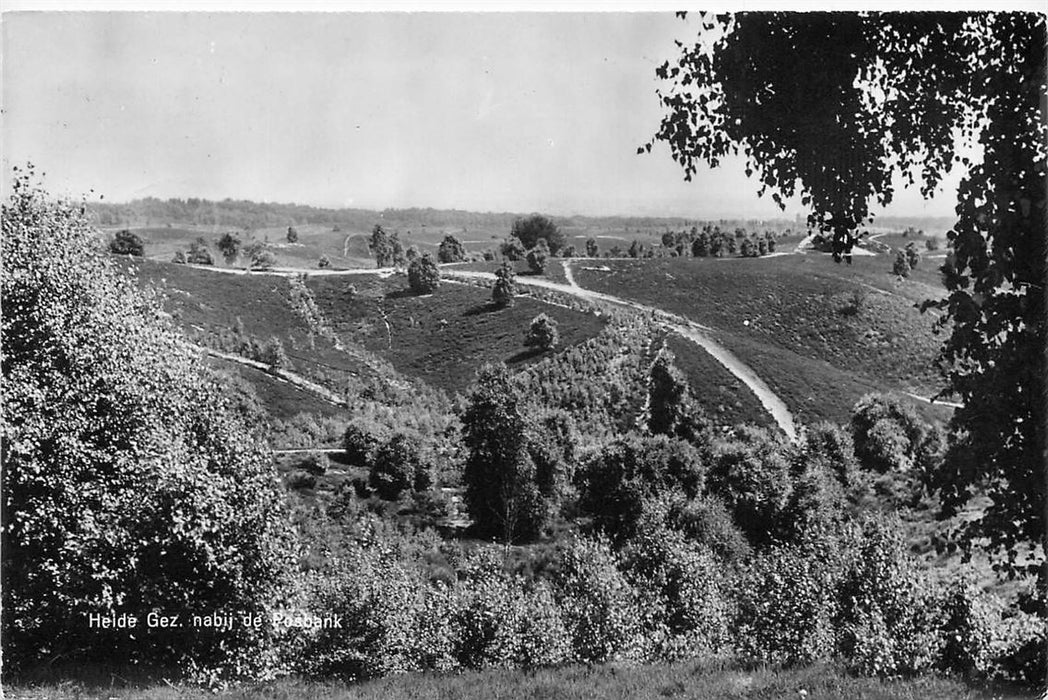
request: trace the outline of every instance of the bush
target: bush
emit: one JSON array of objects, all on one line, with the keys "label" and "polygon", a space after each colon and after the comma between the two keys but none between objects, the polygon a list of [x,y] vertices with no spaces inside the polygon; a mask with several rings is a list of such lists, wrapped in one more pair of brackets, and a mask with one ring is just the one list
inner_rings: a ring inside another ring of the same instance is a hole
[{"label": "bush", "polygon": [[524,259],[526,254],[526,248],[519,238],[510,235],[500,246],[500,253],[506,260],[515,262]]},{"label": "bush", "polygon": [[5,674],[46,659],[121,664],[157,664],[185,671],[193,658],[221,673],[262,678],[276,671],[273,628],[240,626],[221,633],[213,629],[145,630],[131,638],[125,630],[88,629],[87,616],[158,610],[170,615],[225,610],[268,617],[268,612],[289,593],[294,544],[281,486],[272,468],[262,416],[240,401],[161,316],[158,298],[144,291],[101,251],[79,205],[54,202],[17,174],[2,213],[2,344],[4,348],[3,505],[4,520],[2,602]]},{"label": "bush", "polygon": [[396,500],[404,491],[423,491],[431,485],[431,477],[421,458],[421,447],[417,439],[403,432],[397,432],[376,449],[369,474],[369,484],[384,500]]},{"label": "bush", "polygon": [[576,539],[565,549],[554,577],[556,598],[571,639],[574,660],[584,663],[602,663],[613,660],[642,658],[645,654],[644,630],[643,623],[650,611],[642,602],[641,596],[616,566],[616,559],[607,542]]},{"label": "bush", "polygon": [[330,258],[326,255],[321,255],[319,259],[317,264],[318,268],[322,269],[326,269],[331,267],[331,263]]},{"label": "bush", "polygon": [[729,582],[725,575],[723,566],[709,550],[686,540],[680,532],[657,526],[647,527],[625,543],[621,553],[621,568],[635,588],[654,596],[655,600],[650,609],[648,622],[658,633],[654,636],[660,640],[652,651],[662,660],[721,654],[729,651],[730,627],[735,615]]},{"label": "bush", "polygon": [[292,364],[285,351],[283,344],[279,338],[273,336],[264,344],[259,355],[258,360],[272,368],[279,369],[285,369],[292,368]]},{"label": "bush", "polygon": [[373,456],[373,452],[383,439],[382,430],[373,424],[362,419],[355,419],[347,426],[343,436],[343,445],[348,462],[358,466],[369,464]]},{"label": "bush", "polygon": [[496,307],[501,308],[512,306],[516,292],[515,276],[513,270],[507,263],[504,263],[496,272],[496,279],[492,289],[492,301]]},{"label": "bush", "polygon": [[552,319],[543,312],[532,320],[524,339],[524,345],[544,351],[552,350],[559,343],[559,334],[556,320]]},{"label": "bush", "polygon": [[186,254],[187,263],[201,265],[213,265],[214,261],[211,251],[205,239],[199,236],[191,245]]},{"label": "bush", "polygon": [[715,444],[713,460],[708,475],[710,491],[723,499],[734,520],[754,544],[764,544],[780,537],[788,527],[787,516],[792,494],[791,460],[787,445],[764,429],[746,426],[737,429],[734,436]]},{"label": "bush", "polygon": [[996,671],[997,656],[1002,652],[1003,603],[997,597],[980,592],[969,580],[961,579],[954,582],[946,592],[941,603],[941,635],[944,642],[938,664],[941,670],[962,675],[972,680],[984,680],[992,677]]},{"label": "bush", "polygon": [[908,277],[911,269],[909,262],[906,255],[903,251],[898,251],[892,268],[892,274],[902,278]]},{"label": "bush", "polygon": [[408,267],[408,279],[411,290],[418,295],[429,294],[433,292],[439,287],[441,279],[440,269],[428,253],[412,260]]},{"label": "bush", "polygon": [[295,490],[313,489],[316,485],[317,480],[316,475],[300,469],[292,470],[286,477],[285,482],[288,488]]},{"label": "bush", "polygon": [[550,252],[544,239],[539,239],[538,243],[528,251],[526,258],[531,271],[537,274],[544,274],[549,258]]},{"label": "bush", "polygon": [[735,524],[727,508],[719,497],[709,495],[703,495],[693,499],[676,499],[671,502],[666,512],[665,522],[667,526],[679,531],[687,539],[696,544],[707,548],[723,561],[735,564],[743,562],[751,556],[751,548],[743,533]]},{"label": "bush", "polygon": [[172,262],[176,264],[186,264],[187,262],[184,251],[179,250],[173,255]]},{"label": "bush", "polygon": [[593,517],[593,528],[620,542],[632,536],[645,513],[649,500],[678,490],[688,498],[694,498],[702,491],[705,475],[705,467],[698,451],[688,443],[663,436],[644,437],[634,435],[618,439],[590,457],[582,466],[577,477],[579,489],[579,508]]},{"label": "bush", "polygon": [[289,243],[294,244],[298,242],[298,233],[296,229],[292,226],[288,226],[286,234],[286,238]]},{"label": "bush", "polygon": [[298,464],[298,468],[316,476],[321,476],[325,474],[330,465],[330,460],[325,452],[309,452]]},{"label": "bush", "polygon": [[257,244],[250,247],[250,265],[252,269],[265,270],[271,269],[276,263],[276,256],[269,248],[261,244]]},{"label": "bush", "polygon": [[516,219],[513,224],[510,238],[519,240],[525,250],[533,248],[538,245],[541,241],[545,243],[550,255],[557,255],[560,249],[564,246],[566,239],[554,222],[544,216],[538,215]]},{"label": "bush", "polygon": [[129,255],[142,257],[144,250],[144,244],[140,237],[130,231],[125,229],[117,232],[112,240],[109,244],[109,252],[116,254]]},{"label": "bush", "polygon": [[466,259],[465,249],[456,237],[450,235],[446,235],[439,246],[437,255],[440,263],[453,263],[460,262]]},{"label": "bush", "polygon": [[879,394],[869,394],[862,397],[853,408],[851,427],[855,454],[863,468],[880,473],[896,472],[905,473],[916,467],[926,469],[935,461],[941,448],[937,438],[911,407],[891,396]]},{"label": "bush", "polygon": [[217,246],[220,253],[221,253],[227,264],[231,264],[236,260],[240,253],[241,246],[241,242],[240,238],[231,232],[226,232],[219,240]]},{"label": "bush", "polygon": [[840,650],[855,671],[864,675],[898,676],[919,673],[931,667],[940,655],[941,639],[938,634],[936,594],[909,555],[897,520],[873,518],[863,523],[857,545],[840,586],[839,638]]},{"label": "bush", "polygon": [[759,554],[748,563],[737,585],[738,602],[737,645],[743,656],[765,663],[790,665],[811,663],[834,656],[836,636],[835,624],[838,613],[837,589],[842,576],[845,554],[839,541],[825,533],[814,534],[797,544],[775,546]]}]

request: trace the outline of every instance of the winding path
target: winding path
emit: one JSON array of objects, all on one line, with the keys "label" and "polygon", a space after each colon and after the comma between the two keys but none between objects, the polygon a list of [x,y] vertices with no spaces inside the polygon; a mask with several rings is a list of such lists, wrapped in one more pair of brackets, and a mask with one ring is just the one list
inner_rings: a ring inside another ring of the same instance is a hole
[{"label": "winding path", "polygon": [[[517,277],[517,284],[548,289],[585,299],[629,308],[649,314],[663,327],[700,346],[752,391],[790,440],[798,440],[798,430],[792,414],[786,405],[762,379],[747,365],[709,335],[710,328],[656,308],[604,293],[584,288],[577,284],[572,273],[570,260],[561,260],[568,284],[558,283],[543,279],[528,277]],[[449,277],[459,277],[468,279],[495,280],[494,273],[445,269],[443,273]]]},{"label": "winding path", "polygon": [[[578,285],[573,275],[570,258],[561,261],[564,268],[566,284],[535,277],[516,277],[519,285],[547,289],[584,299],[632,309],[649,315],[661,326],[700,346],[732,374],[750,389],[790,440],[798,440],[798,429],[793,416],[784,402],[752,368],[711,337],[711,328],[657,308],[601,292],[584,288]],[[305,273],[311,276],[371,275],[390,276],[395,270],[384,268],[341,270],[329,270],[286,268],[253,271],[205,266],[192,266],[202,269],[229,274],[242,274],[290,276]],[[458,269],[448,266],[442,266],[443,275],[451,281],[494,281],[495,273]],[[321,395],[331,402],[333,393],[298,376],[296,382],[286,375],[269,373]],[[207,349],[208,353],[268,371],[266,366],[246,359]]]}]

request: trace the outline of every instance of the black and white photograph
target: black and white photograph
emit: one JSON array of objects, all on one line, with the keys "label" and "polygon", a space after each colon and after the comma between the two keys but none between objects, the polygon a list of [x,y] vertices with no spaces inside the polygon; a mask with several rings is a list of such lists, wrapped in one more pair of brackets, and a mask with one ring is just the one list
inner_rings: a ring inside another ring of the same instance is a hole
[{"label": "black and white photograph", "polygon": [[1031,700],[1048,698],[1048,279],[1048,9],[1040,2],[526,2],[10,2],[0,8],[0,244],[0,574],[0,693],[22,699],[650,699]]}]

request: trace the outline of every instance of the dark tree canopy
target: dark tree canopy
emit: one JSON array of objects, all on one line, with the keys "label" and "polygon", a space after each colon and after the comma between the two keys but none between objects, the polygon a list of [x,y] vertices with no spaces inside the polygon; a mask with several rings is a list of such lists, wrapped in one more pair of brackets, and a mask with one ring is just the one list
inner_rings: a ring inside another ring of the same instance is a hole
[{"label": "dark tree canopy", "polygon": [[138,256],[142,256],[144,252],[144,244],[140,237],[127,229],[116,232],[114,239],[109,243],[109,249],[111,253]]},{"label": "dark tree canopy", "polygon": [[550,250],[550,254],[555,256],[566,243],[565,237],[559,230],[556,224],[547,217],[538,214],[523,218],[516,219],[512,227],[511,236],[519,239],[527,251],[537,245],[539,240],[545,240]]},{"label": "dark tree canopy", "polygon": [[[952,254],[943,270],[948,297],[927,304],[947,311],[942,321],[949,334],[942,349],[950,391],[964,402],[953,418],[955,450],[933,482],[947,515],[957,512],[979,490],[993,501],[982,517],[962,525],[961,543],[985,537],[990,549],[1004,555],[1006,568],[1016,568],[1018,550],[1042,542],[1045,535],[1045,318],[1046,56],[1045,16],[1029,13],[748,13],[700,17],[702,41],[682,46],[679,59],[656,70],[665,83],[658,93],[666,112],[654,140],[665,142],[689,179],[702,162],[715,167],[726,155],[742,154],[748,170],[777,203],[796,194],[812,209],[808,224],[830,234],[835,256],[846,254],[860,226],[871,219],[871,207],[892,201],[892,175],[899,172],[929,196],[955,163],[970,166],[958,190],[957,223],[948,235]],[[955,133],[983,150],[982,162],[970,163],[956,151]]]},{"label": "dark tree canopy", "polygon": [[430,255],[427,253],[419,257],[414,258],[409,265],[408,270],[409,285],[413,292],[420,295],[433,293],[440,285],[441,275],[439,267]]}]

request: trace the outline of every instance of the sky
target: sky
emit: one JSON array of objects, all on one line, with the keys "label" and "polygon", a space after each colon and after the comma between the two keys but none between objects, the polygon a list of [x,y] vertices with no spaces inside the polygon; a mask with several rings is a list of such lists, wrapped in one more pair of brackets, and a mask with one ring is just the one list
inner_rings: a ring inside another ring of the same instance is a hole
[{"label": "sky", "polygon": [[[700,172],[688,183],[662,143],[640,156],[636,150],[656,132],[661,116],[654,68],[675,54],[674,40],[694,36],[696,23],[679,21],[671,12],[498,13],[348,12],[248,13],[185,12],[45,12],[8,12],[3,15],[3,180],[6,189],[12,167],[30,161],[46,174],[45,189],[74,197],[90,191],[116,202],[149,196],[292,202],[330,207],[387,208],[424,207],[561,214],[768,218],[807,213],[793,200],[784,214],[748,180],[738,159]],[[944,194],[926,203],[916,190],[900,192],[886,214],[950,217],[959,173],[944,182]]]}]

